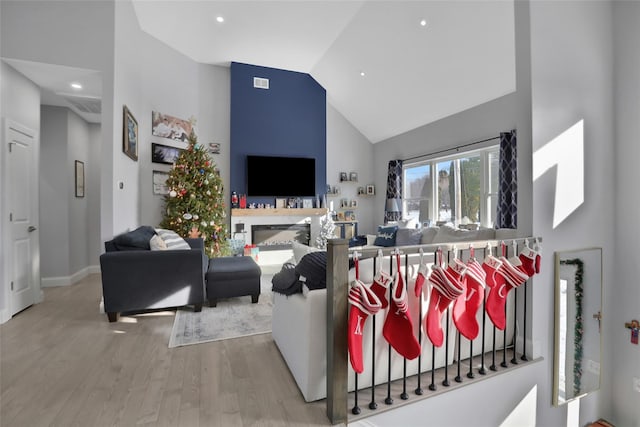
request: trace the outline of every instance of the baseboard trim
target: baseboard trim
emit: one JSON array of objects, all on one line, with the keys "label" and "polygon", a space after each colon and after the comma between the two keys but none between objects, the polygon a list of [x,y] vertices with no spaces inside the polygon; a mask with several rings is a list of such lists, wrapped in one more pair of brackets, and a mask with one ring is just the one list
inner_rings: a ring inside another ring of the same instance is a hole
[{"label": "baseboard trim", "polygon": [[100,266],[89,266],[84,268],[70,276],[55,277],[41,278],[41,288],[52,287],[69,286],[73,284],[78,282],[86,277],[90,274],[100,274]]},{"label": "baseboard trim", "polygon": [[0,312],[0,324],[3,324],[10,320],[11,316],[8,316],[8,310],[6,309],[1,309]]}]

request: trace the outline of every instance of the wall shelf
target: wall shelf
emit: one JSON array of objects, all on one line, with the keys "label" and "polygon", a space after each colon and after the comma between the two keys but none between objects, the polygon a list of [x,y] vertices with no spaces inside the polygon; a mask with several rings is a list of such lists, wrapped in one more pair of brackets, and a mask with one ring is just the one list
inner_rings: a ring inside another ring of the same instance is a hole
[{"label": "wall shelf", "polygon": [[231,209],[231,215],[234,216],[321,216],[327,213],[327,208],[281,208],[261,209],[257,208],[255,209]]}]

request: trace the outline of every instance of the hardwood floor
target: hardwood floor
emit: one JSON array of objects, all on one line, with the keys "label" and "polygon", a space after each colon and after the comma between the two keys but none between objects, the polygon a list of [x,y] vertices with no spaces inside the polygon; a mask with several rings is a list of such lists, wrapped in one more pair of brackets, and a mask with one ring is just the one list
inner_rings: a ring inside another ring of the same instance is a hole
[{"label": "hardwood floor", "polygon": [[106,316],[97,310],[101,295],[100,275],[91,275],[73,286],[45,289],[45,301],[24,311],[0,327],[0,426],[171,426],[330,426],[325,414],[325,401],[305,403],[270,334],[168,349],[168,341],[175,313],[171,311],[121,317],[117,323],[108,323]]}]

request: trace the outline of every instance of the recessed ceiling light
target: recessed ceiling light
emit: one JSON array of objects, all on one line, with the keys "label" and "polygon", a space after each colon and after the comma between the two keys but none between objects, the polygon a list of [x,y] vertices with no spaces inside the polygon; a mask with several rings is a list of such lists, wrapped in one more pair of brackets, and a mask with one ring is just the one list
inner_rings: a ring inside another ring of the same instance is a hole
[{"label": "recessed ceiling light", "polygon": [[425,19],[421,19],[420,24],[420,26],[425,27],[427,26],[427,20]]},{"label": "recessed ceiling light", "polygon": [[365,76],[365,72],[363,71],[361,71],[360,74],[360,76],[364,77]]},{"label": "recessed ceiling light", "polygon": [[225,20],[223,16],[218,16],[217,15],[216,20],[218,23],[223,23]]},{"label": "recessed ceiling light", "polygon": [[74,89],[78,90],[82,89],[82,85],[80,83],[74,82],[69,85]]}]

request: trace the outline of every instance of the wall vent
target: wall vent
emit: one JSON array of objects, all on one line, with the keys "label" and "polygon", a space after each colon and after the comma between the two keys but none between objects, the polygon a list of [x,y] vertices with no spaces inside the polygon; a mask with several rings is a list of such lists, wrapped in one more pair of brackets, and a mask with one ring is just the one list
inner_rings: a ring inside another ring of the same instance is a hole
[{"label": "wall vent", "polygon": [[79,111],[83,113],[97,114],[101,114],[101,99],[96,97],[91,97],[75,96],[67,94],[61,94],[63,98]]},{"label": "wall vent", "polygon": [[255,77],[253,79],[253,84],[254,88],[267,89],[269,89],[269,79],[265,78]]}]

